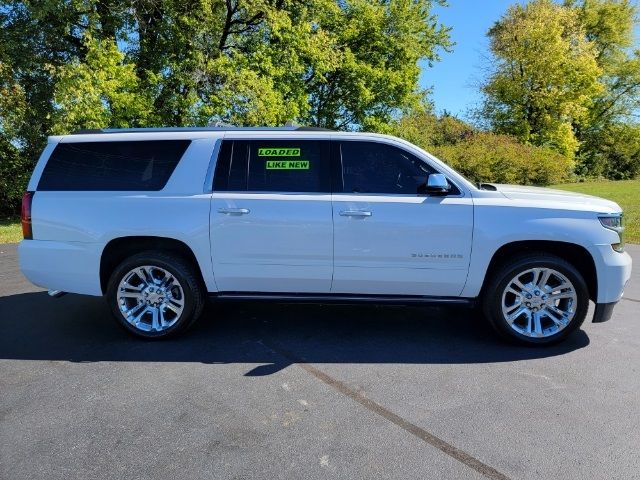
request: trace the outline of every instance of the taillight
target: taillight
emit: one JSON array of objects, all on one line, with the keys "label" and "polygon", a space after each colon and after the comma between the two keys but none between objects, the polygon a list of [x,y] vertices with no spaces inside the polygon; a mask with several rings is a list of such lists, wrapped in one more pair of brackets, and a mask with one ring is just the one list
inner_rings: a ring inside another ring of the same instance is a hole
[{"label": "taillight", "polygon": [[22,200],[21,216],[21,220],[23,235],[23,239],[33,239],[32,225],[32,221],[31,217],[32,213],[32,203],[33,197],[35,192],[28,191],[24,193]]}]

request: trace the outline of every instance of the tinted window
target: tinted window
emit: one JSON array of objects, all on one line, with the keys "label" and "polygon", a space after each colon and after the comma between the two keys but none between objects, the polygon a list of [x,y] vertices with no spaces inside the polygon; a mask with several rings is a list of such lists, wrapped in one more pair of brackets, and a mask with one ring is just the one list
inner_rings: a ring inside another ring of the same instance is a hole
[{"label": "tinted window", "polygon": [[413,155],[403,150],[393,146],[380,143],[356,141],[352,142],[341,142],[340,147],[342,162],[344,193],[361,193],[418,194],[418,188],[426,182],[428,175],[435,172],[430,166]]},{"label": "tinted window", "polygon": [[213,181],[213,191],[222,191],[227,189],[228,178],[229,174],[230,161],[232,153],[233,142],[229,141],[222,141],[222,143],[217,157]]},{"label": "tinted window", "polygon": [[162,140],[157,141],[74,142],[58,144],[47,162],[38,186],[38,190],[81,191],[141,191],[162,190],[190,143],[190,140]]},{"label": "tinted window", "polygon": [[219,191],[287,192],[329,192],[329,176],[330,168],[328,155],[329,141],[295,140],[239,141],[223,141],[215,172],[214,190]]}]

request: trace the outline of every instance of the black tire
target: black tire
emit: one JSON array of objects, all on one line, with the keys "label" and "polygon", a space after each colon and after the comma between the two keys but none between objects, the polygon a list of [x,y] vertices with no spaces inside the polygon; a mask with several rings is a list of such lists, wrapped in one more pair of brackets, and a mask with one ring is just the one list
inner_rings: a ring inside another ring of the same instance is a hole
[{"label": "black tire", "polygon": [[[498,334],[504,338],[516,343],[537,346],[553,344],[562,341],[578,329],[584,321],[587,313],[589,301],[589,292],[584,278],[572,264],[557,256],[542,252],[533,252],[514,257],[499,267],[488,281],[488,285],[484,292],[482,302],[483,312],[489,323]],[[536,267],[551,268],[563,275],[572,283],[576,294],[576,301],[574,307],[575,314],[566,326],[557,332],[543,337],[536,337],[524,335],[511,327],[502,311],[502,295],[508,284],[517,274]]]},{"label": "black tire", "polygon": [[[192,263],[179,256],[161,251],[144,251],[128,258],[115,268],[108,282],[106,298],[113,315],[119,325],[129,332],[139,337],[150,339],[161,339],[171,337],[183,332],[195,322],[201,314],[206,300],[206,290]],[[184,304],[181,314],[175,316],[175,323],[165,329],[158,331],[148,331],[138,328],[128,321],[121,311],[118,296],[118,288],[120,283],[127,274],[137,267],[150,266],[165,270],[175,277],[181,289],[181,298]]]}]

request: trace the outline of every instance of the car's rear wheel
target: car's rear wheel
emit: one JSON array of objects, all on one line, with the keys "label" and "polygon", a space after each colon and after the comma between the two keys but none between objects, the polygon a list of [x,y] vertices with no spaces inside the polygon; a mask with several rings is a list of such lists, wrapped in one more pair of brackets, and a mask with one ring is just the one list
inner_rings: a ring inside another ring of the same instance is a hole
[{"label": "car's rear wheel", "polygon": [[192,265],[181,257],[161,252],[148,251],[133,255],[122,262],[114,271],[110,278],[107,289],[107,300],[118,323],[128,331],[140,337],[157,339],[172,336],[188,328],[201,314],[205,299],[204,289]]},{"label": "car's rear wheel", "polygon": [[495,330],[504,337],[524,344],[539,345],[555,343],[565,338],[580,327],[586,317],[589,299],[589,293],[584,279],[578,270],[570,263],[554,255],[543,253],[518,256],[501,266],[490,281],[484,295],[483,308],[485,315]]}]

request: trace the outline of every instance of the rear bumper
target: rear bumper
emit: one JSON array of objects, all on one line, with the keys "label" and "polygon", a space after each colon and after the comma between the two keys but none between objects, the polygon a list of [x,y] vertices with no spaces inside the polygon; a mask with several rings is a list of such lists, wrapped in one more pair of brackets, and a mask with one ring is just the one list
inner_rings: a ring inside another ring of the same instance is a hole
[{"label": "rear bumper", "polygon": [[21,271],[30,282],[38,286],[52,290],[98,296],[102,296],[99,274],[102,245],[92,243],[47,241],[39,240],[23,240],[18,246],[19,263]]}]

